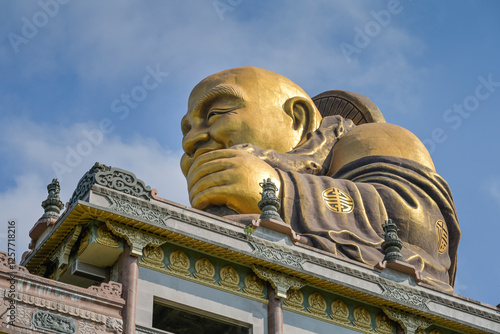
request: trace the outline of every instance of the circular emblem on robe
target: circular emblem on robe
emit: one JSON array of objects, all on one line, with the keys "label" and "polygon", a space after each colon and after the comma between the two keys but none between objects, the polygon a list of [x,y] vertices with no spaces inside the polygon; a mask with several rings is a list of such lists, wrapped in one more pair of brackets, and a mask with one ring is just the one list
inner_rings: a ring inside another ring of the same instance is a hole
[{"label": "circular emblem on robe", "polygon": [[437,246],[439,254],[443,254],[446,252],[448,244],[448,231],[447,226],[445,222],[439,219],[436,223]]},{"label": "circular emblem on robe", "polygon": [[337,188],[333,188],[326,189],[322,194],[324,202],[329,209],[334,212],[341,213],[349,213],[353,211],[354,207],[354,202],[352,198],[341,190]]}]

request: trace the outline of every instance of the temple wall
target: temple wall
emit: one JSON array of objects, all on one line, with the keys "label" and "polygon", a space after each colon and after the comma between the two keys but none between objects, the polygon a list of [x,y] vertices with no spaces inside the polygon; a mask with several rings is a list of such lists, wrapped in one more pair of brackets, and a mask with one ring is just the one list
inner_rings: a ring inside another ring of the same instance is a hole
[{"label": "temple wall", "polygon": [[11,333],[55,332],[72,334],[77,333],[122,333],[121,310],[126,302],[121,298],[122,288],[121,284],[115,282],[103,283],[99,286],[93,286],[87,289],[31,274],[23,267],[10,263],[6,253],[0,251],[0,293],[2,300],[0,307],[0,332]]},{"label": "temple wall", "polygon": [[252,328],[254,334],[262,334],[267,333],[267,304],[262,302],[257,301],[239,296],[214,288],[203,285],[176,277],[167,275],[141,266],[139,274],[137,314],[137,325],[151,328],[153,320],[152,313],[154,301],[158,301],[191,311],[191,312],[211,316],[217,319],[226,320],[241,324],[245,324]]}]

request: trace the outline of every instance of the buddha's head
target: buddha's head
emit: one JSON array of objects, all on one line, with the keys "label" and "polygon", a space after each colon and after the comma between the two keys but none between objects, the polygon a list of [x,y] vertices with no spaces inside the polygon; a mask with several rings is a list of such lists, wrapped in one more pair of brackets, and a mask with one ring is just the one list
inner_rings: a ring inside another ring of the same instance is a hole
[{"label": "buddha's head", "polygon": [[213,150],[230,148],[235,145],[248,143],[263,149],[272,149],[280,153],[288,152],[295,148],[305,137],[307,133],[317,130],[321,117],[315,105],[309,96],[296,84],[290,80],[276,73],[264,69],[253,67],[240,67],[219,72],[204,79],[194,88],[189,97],[188,110],[181,123],[183,135],[183,148],[185,153],[181,160],[181,167],[185,176],[196,158],[202,154]]}]

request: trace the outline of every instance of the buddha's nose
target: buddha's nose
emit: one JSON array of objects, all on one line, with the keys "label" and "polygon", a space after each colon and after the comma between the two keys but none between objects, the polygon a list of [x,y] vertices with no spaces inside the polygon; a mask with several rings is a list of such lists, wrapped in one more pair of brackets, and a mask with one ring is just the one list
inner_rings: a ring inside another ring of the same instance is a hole
[{"label": "buddha's nose", "polygon": [[199,147],[210,140],[210,137],[207,130],[197,130],[191,129],[193,130],[189,131],[183,139],[182,144],[184,152],[190,157],[194,154]]}]

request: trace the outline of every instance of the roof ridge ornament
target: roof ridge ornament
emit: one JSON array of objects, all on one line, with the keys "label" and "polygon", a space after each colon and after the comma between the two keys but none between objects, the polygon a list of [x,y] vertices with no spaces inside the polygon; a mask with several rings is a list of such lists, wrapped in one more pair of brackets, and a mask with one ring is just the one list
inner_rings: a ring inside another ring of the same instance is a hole
[{"label": "roof ridge ornament", "polygon": [[137,178],[135,174],[129,171],[114,167],[109,166],[96,162],[92,168],[81,178],[68,204],[69,207],[85,196],[94,183],[133,196],[148,200],[151,199],[151,187],[146,185],[141,179]]}]

